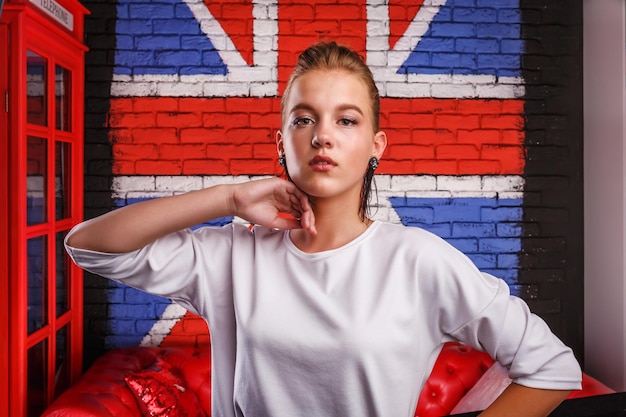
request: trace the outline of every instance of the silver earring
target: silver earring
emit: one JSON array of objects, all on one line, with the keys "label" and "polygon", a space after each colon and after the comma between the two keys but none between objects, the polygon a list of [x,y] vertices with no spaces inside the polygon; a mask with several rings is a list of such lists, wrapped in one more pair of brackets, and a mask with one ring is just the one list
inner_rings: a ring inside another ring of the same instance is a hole
[{"label": "silver earring", "polygon": [[375,157],[371,157],[369,161],[369,167],[373,172],[377,168],[379,164],[379,160]]},{"label": "silver earring", "polygon": [[281,167],[285,168],[286,166],[286,159],[284,155],[285,154],[281,154],[278,159],[278,162]]}]

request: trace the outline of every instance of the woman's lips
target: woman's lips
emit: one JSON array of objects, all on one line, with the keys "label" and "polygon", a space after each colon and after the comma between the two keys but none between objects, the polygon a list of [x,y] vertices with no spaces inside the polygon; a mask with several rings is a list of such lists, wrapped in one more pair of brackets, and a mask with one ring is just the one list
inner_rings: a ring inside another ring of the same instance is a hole
[{"label": "woman's lips", "polygon": [[312,169],[317,172],[327,172],[333,169],[336,165],[334,161],[331,158],[323,156],[316,156],[311,160],[309,164]]}]

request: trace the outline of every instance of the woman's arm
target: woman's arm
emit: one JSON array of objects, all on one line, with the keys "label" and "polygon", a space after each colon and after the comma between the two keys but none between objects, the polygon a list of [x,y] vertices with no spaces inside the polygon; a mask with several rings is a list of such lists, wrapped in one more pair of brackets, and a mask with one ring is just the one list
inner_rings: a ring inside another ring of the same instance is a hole
[{"label": "woman's arm", "polygon": [[314,218],[307,196],[290,182],[277,178],[273,178],[232,185],[220,185],[179,195],[150,200],[126,206],[80,224],[72,230],[67,240],[68,246],[102,252],[117,253],[127,252],[138,249],[167,234],[217,218],[229,216],[238,216],[252,223],[284,229],[304,228],[315,234]]},{"label": "woman's arm", "polygon": [[550,390],[546,390],[526,387],[512,382],[491,405],[483,412],[478,416],[483,417],[544,417],[549,415],[567,396],[572,391]]}]

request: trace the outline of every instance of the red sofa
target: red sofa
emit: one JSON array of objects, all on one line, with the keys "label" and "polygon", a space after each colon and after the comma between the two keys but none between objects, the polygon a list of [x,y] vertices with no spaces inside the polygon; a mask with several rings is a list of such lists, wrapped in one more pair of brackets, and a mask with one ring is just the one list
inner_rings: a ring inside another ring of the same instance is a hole
[{"label": "red sofa", "polygon": [[[177,348],[138,347],[112,350],[101,357],[90,367],[77,383],[56,399],[41,417],[107,417],[138,416],[142,415],[136,399],[125,381],[125,377],[150,367],[159,357],[180,371],[189,389],[194,392],[206,414],[210,416],[211,404],[210,349]],[[415,414],[416,417],[434,417],[448,415],[494,363],[488,355],[457,343],[446,343],[420,396]],[[583,389],[572,393],[569,398],[605,394],[615,392],[590,376],[583,375]]]}]

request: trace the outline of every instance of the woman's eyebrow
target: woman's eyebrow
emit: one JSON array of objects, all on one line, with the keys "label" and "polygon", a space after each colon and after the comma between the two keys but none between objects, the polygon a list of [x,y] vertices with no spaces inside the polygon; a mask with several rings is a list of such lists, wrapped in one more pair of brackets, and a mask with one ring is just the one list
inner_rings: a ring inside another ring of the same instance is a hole
[{"label": "woman's eyebrow", "polygon": [[[337,105],[336,110],[341,111],[349,110],[353,110],[357,112],[364,117],[364,113],[359,106],[351,104],[342,104],[338,106]],[[312,112],[315,112],[315,109],[311,105],[304,103],[299,103],[290,108],[290,113],[300,110],[304,110]]]},{"label": "woman's eyebrow", "polygon": [[289,113],[292,113],[299,110],[304,110],[312,112],[316,112],[315,111],[312,106],[309,105],[305,103],[299,103],[295,105],[290,109]]},{"label": "woman's eyebrow", "polygon": [[342,104],[337,107],[338,110],[342,111],[349,110],[353,110],[357,112],[362,116],[364,116],[364,113],[359,106],[351,104]]}]

